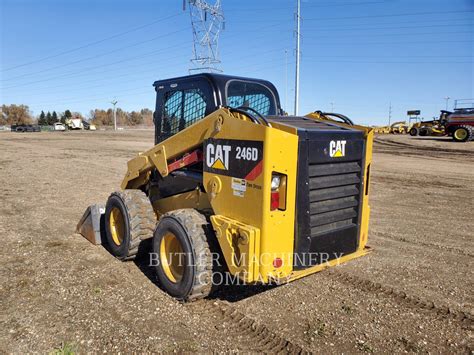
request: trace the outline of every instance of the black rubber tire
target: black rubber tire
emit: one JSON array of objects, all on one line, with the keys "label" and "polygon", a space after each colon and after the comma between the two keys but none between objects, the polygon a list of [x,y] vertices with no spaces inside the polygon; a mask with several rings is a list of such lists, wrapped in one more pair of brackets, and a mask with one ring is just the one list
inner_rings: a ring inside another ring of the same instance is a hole
[{"label": "black rubber tire", "polygon": [[[107,241],[110,253],[121,260],[129,260],[135,258],[138,252],[140,243],[144,240],[152,238],[156,224],[157,219],[151,204],[145,193],[140,190],[126,190],[113,192],[109,197],[107,201],[105,215],[105,228]],[[118,246],[113,240],[110,228],[110,216],[111,210],[115,207],[119,209],[124,219],[125,231],[122,243]]]},{"label": "black rubber tire", "polygon": [[414,127],[412,128],[411,128],[409,133],[411,137],[412,136],[417,136],[419,133],[419,129],[415,127]]},{"label": "black rubber tire", "polygon": [[[474,136],[473,128],[471,126],[465,125],[459,125],[461,126],[457,126],[452,129],[452,136],[455,142],[466,142],[470,140],[473,140]],[[455,134],[457,130],[465,130],[466,132],[467,133],[465,138],[463,139],[457,139]]]},{"label": "black rubber tire", "polygon": [[[213,262],[209,239],[213,237],[213,232],[210,224],[204,215],[194,209],[179,209],[165,214],[161,217],[154,234],[153,245],[153,251],[157,262],[152,266],[155,270],[160,285],[163,290],[172,296],[183,301],[193,301],[204,298],[210,294],[213,284],[212,280],[213,274]],[[162,239],[167,232],[172,232],[180,244],[184,255],[182,258],[184,267],[183,275],[180,280],[176,282],[171,281],[167,276],[162,266],[160,254],[160,247]]]},{"label": "black rubber tire", "polygon": [[426,128],[421,128],[419,131],[419,135],[422,136],[429,136],[430,134],[430,129]]}]

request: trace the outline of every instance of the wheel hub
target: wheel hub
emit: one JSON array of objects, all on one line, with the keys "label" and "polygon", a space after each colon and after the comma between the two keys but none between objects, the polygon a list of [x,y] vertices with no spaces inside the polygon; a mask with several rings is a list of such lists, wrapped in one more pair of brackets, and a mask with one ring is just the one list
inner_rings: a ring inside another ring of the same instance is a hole
[{"label": "wheel hub", "polygon": [[180,282],[183,276],[184,270],[184,253],[181,244],[174,234],[168,231],[163,237],[160,244],[160,257],[161,265],[165,274],[170,281],[174,283]]},{"label": "wheel hub", "polygon": [[464,140],[467,136],[467,131],[464,129],[457,129],[454,134],[455,134],[455,137],[459,140]]},{"label": "wheel hub", "polygon": [[125,223],[124,218],[121,211],[117,207],[113,207],[110,214],[109,226],[114,243],[119,246],[121,245],[124,239],[125,227]]}]

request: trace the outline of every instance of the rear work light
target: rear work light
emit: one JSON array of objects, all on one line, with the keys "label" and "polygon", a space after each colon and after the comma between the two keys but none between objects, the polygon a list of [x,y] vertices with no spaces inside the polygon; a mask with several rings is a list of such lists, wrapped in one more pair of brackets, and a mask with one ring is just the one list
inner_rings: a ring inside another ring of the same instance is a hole
[{"label": "rear work light", "polygon": [[287,179],[286,175],[274,172],[273,171],[271,182],[271,200],[270,207],[271,211],[278,210],[286,210],[286,179]]}]

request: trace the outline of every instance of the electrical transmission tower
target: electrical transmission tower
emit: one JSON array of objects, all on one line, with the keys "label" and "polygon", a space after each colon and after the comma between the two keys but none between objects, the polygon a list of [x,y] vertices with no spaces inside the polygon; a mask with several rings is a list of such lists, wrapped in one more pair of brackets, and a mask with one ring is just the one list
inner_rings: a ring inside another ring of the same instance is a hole
[{"label": "electrical transmission tower", "polygon": [[193,63],[193,67],[189,69],[190,72],[197,71],[222,72],[219,66],[221,62],[219,57],[218,46],[218,41],[220,33],[224,28],[224,16],[221,4],[221,0],[216,0],[213,5],[203,0],[183,0],[183,10],[188,2],[190,11],[193,35],[193,57],[191,61]]}]

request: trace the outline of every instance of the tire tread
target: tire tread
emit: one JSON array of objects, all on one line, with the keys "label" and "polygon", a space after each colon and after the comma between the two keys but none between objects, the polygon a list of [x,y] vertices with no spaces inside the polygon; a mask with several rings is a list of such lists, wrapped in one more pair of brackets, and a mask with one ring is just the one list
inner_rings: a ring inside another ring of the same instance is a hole
[{"label": "tire tread", "polygon": [[130,238],[127,255],[118,258],[122,260],[130,260],[135,258],[138,252],[140,243],[145,240],[153,237],[154,230],[156,223],[156,216],[149,200],[145,193],[140,190],[128,189],[126,190],[113,192],[111,196],[115,195],[122,200],[126,208],[128,216],[130,231]]},{"label": "tire tread", "polygon": [[194,209],[178,209],[165,214],[161,217],[171,217],[178,221],[185,230],[191,243],[195,258],[195,272],[193,284],[190,292],[187,296],[185,300],[189,302],[204,298],[209,295],[212,289],[212,281],[213,263],[211,251],[208,240],[209,234],[211,229],[210,224],[202,213]]}]

